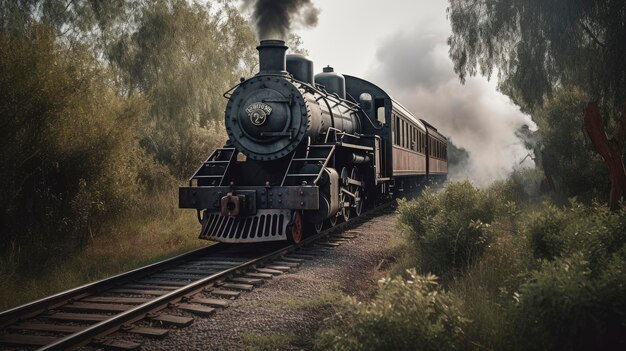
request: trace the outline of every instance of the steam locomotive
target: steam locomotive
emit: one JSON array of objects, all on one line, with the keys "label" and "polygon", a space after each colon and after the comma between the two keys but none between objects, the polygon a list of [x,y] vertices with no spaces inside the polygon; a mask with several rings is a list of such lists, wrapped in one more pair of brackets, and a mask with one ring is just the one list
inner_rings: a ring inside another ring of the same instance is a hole
[{"label": "steam locomotive", "polygon": [[324,67],[323,72],[313,76],[313,62],[300,55],[286,55],[287,46],[281,40],[263,40],[258,47],[260,71],[253,78],[245,79],[225,94],[228,99],[225,115],[225,126],[229,139],[225,147],[215,149],[189,180],[189,186],[179,188],[179,207],[196,209],[201,226],[200,238],[223,242],[237,243],[286,240],[296,243],[308,232],[319,232],[325,226],[334,226],[340,220],[347,221],[365,210],[413,188],[445,180],[447,175],[447,139],[430,124],[416,117],[375,84],[359,78],[335,73],[331,67]]}]

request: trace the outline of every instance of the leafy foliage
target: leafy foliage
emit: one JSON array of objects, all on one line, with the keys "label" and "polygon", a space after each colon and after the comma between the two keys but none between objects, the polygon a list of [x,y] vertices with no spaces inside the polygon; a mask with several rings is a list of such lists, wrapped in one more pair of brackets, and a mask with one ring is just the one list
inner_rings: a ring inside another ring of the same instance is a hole
[{"label": "leafy foliage", "polygon": [[537,136],[540,141],[534,150],[537,157],[536,161],[543,170],[550,185],[559,194],[564,197],[578,196],[587,199],[597,197],[601,194],[607,193],[609,186],[607,169],[599,155],[595,151],[583,128],[583,116],[581,112],[588,97],[579,89],[571,86],[558,89],[551,99],[547,100],[543,107],[534,111],[533,118],[538,126]]},{"label": "leafy foliage", "polygon": [[131,146],[136,139],[137,122],[142,115],[143,100],[137,98],[125,99],[113,88],[107,84],[107,74],[89,54],[80,47],[70,51],[55,48],[54,38],[50,31],[41,26],[35,26],[21,39],[14,39],[0,33],[0,45],[3,49],[0,55],[0,107],[2,119],[0,146],[2,152],[0,172],[3,181],[0,190],[0,200],[3,210],[0,216],[0,225],[3,229],[0,249],[6,250],[7,246],[16,245],[35,251],[47,250],[47,255],[33,255],[29,258],[34,266],[36,258],[47,259],[85,243],[95,217],[100,219],[117,214],[133,205],[140,188],[135,175],[142,162],[140,149]]},{"label": "leafy foliage", "polygon": [[[493,349],[530,350],[542,349],[553,350],[623,349],[626,345],[626,324],[623,319],[626,314],[626,211],[611,212],[605,204],[586,205],[572,199],[567,206],[558,207],[548,202],[538,203],[537,178],[531,171],[517,171],[508,181],[496,183],[488,189],[479,190],[466,183],[453,183],[444,191],[437,193],[428,190],[418,199],[400,203],[399,222],[406,229],[419,270],[429,273],[436,269],[447,278],[443,282],[452,294],[463,302],[458,305],[461,315],[470,319],[461,325],[463,347]],[[348,329],[356,322],[358,332],[363,324],[369,326],[369,331],[387,340],[382,331],[409,324],[422,317],[402,313],[405,303],[390,304],[384,315],[401,316],[401,320],[387,321],[384,328],[362,316],[372,316],[374,307],[349,300],[346,307],[330,323],[331,332],[324,331],[326,346],[334,342],[348,349],[377,344],[370,337]],[[478,218],[491,225],[482,229],[482,234],[460,231],[457,239],[456,231],[446,228],[446,224],[458,225]],[[460,255],[466,250],[472,252],[472,259],[459,266],[451,258],[459,246],[462,241]],[[482,235],[488,239],[484,242],[478,239]],[[481,250],[467,250],[467,246]],[[381,303],[376,299],[371,306]],[[358,314],[349,309],[360,309]],[[494,215],[486,216],[487,210]]]},{"label": "leafy foliage", "polygon": [[531,215],[528,222],[528,235],[534,255],[538,258],[550,260],[575,254],[580,254],[584,260],[588,262],[592,270],[600,270],[608,264],[607,260],[611,260],[611,256],[623,248],[626,243],[626,216],[622,213],[613,213],[606,206],[595,204],[589,207],[573,200],[567,208],[561,209],[549,204],[544,204],[544,210]]},{"label": "leafy foliage", "polygon": [[51,259],[63,260],[73,250],[81,249],[102,232],[101,225],[141,214],[165,219],[164,210],[152,208],[160,192],[172,192],[177,180],[188,176],[211,151],[226,142],[221,120],[226,101],[221,94],[238,81],[239,75],[251,73],[256,63],[253,34],[246,21],[230,1],[204,5],[181,0],[118,0],[105,2],[86,0],[51,1],[47,0],[14,1],[0,0],[0,121],[1,125],[0,174],[5,181],[0,185],[1,214],[0,255],[11,258],[10,265],[48,268]]},{"label": "leafy foliage", "polygon": [[239,13],[227,4],[211,13],[212,9],[198,4],[189,5],[185,0],[157,1],[153,6],[143,8],[137,24],[137,30],[132,35],[122,36],[111,48],[109,57],[119,69],[123,85],[130,95],[139,93],[148,97],[151,102],[149,128],[141,144],[160,162],[168,166],[171,172],[178,177],[188,176],[197,166],[211,149],[225,142],[225,134],[219,132],[226,102],[222,94],[238,81],[241,76],[255,65],[254,35]]},{"label": "leafy foliage", "polygon": [[359,303],[353,298],[347,298],[340,310],[329,323],[327,328],[320,333],[315,347],[322,350],[452,350],[461,349],[463,344],[463,330],[468,321],[460,311],[460,301],[452,295],[440,289],[435,277],[431,275],[423,276],[417,275],[415,270],[408,270],[409,279],[405,280],[399,277],[392,279],[386,278],[379,282],[379,291],[374,299],[368,303]]},{"label": "leafy foliage", "polygon": [[450,54],[455,66],[455,70],[463,80],[466,76],[481,73],[489,76],[497,69],[501,82],[506,82],[505,90],[509,89],[509,94],[523,104],[541,103],[546,95],[551,93],[554,88],[563,84],[572,84],[584,87],[584,91],[596,93],[595,98],[603,96],[614,102],[614,106],[621,108],[626,94],[623,88],[626,84],[626,68],[623,64],[626,60],[626,4],[623,0],[578,1],[561,0],[548,2],[540,0],[449,0],[448,11],[453,33],[449,40]]},{"label": "leafy foliage", "polygon": [[521,286],[519,299],[512,317],[511,349],[532,350],[540,349],[549,350],[561,349],[566,350],[584,350],[595,349],[612,350],[623,349],[626,345],[626,326],[623,321],[626,310],[626,272],[625,255],[612,257],[605,269],[595,274],[583,255],[579,254],[558,258],[552,262],[544,261],[540,269],[532,272],[528,281]]},{"label": "leafy foliage", "polygon": [[460,183],[451,183],[442,194],[437,194],[428,189],[423,192],[419,199],[412,201],[401,201],[399,208],[399,221],[408,231],[409,240],[416,249],[424,271],[433,273],[446,277],[457,272],[465,270],[475,262],[492,240],[487,229],[497,214],[506,210],[504,199],[495,191],[480,190],[472,186],[468,181]]}]

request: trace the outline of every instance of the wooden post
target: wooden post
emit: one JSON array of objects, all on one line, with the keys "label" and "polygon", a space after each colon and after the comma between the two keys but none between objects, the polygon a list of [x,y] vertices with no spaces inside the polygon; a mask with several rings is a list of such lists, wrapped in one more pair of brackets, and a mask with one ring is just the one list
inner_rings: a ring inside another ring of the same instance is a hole
[{"label": "wooden post", "polygon": [[626,105],[621,114],[618,137],[609,138],[606,133],[602,119],[596,102],[589,102],[584,111],[584,124],[593,144],[598,152],[603,158],[609,170],[611,185],[611,190],[609,200],[609,207],[614,211],[619,209],[619,202],[623,195],[626,189],[626,170],[624,166],[624,159],[622,153],[626,136]]}]

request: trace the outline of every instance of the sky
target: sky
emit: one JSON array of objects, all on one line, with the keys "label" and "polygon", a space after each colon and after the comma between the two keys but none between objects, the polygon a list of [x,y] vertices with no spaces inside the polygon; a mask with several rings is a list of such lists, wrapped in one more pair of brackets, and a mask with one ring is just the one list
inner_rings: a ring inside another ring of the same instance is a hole
[{"label": "sky", "polygon": [[[515,136],[515,130],[525,124],[535,127],[530,117],[522,113],[507,97],[497,91],[496,76],[489,80],[481,76],[468,78],[464,85],[460,83],[448,54],[447,38],[451,35],[450,24],[446,17],[447,0],[392,0],[382,1],[360,0],[313,0],[314,5],[320,10],[317,26],[310,28],[292,28],[293,32],[301,36],[311,59],[315,62],[316,72],[326,65],[332,65],[337,72],[361,77],[373,82],[385,90],[420,118],[424,118],[446,135],[451,137],[453,143],[468,150],[470,154],[469,166],[451,177],[457,179],[468,178],[478,185],[485,185],[497,179],[503,179],[515,168],[520,167],[520,162],[527,154],[521,143]],[[532,161],[526,160],[523,166],[532,166]]]},{"label": "sky", "polygon": [[[302,37],[304,47],[315,64],[315,71],[319,72],[326,64],[334,67],[336,72],[357,76],[371,81],[381,87],[415,114],[434,125],[456,145],[465,148],[470,154],[470,163],[450,176],[454,179],[469,179],[479,186],[490,184],[493,180],[506,178],[527,154],[514,133],[516,129],[525,124],[535,128],[529,116],[523,114],[508,98],[497,91],[496,76],[489,81],[482,76],[469,78],[462,85],[454,72],[452,63],[448,55],[447,39],[451,32],[450,25],[446,17],[447,0],[302,0],[311,3],[319,10],[317,25],[310,27],[293,25],[291,31]],[[532,166],[532,161],[527,159],[524,165]]]}]

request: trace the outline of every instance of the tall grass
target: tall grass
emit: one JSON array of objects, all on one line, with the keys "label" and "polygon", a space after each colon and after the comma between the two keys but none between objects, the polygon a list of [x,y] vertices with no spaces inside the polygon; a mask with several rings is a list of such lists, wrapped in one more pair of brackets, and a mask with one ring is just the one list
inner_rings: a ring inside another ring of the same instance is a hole
[{"label": "tall grass", "polygon": [[199,227],[194,211],[177,209],[177,190],[172,186],[169,191],[162,191],[147,196],[143,205],[126,215],[99,228],[93,228],[93,234],[82,250],[63,258],[55,259],[54,264],[28,272],[28,259],[16,253],[0,257],[0,311],[15,306],[64,290],[133,269],[208,244],[196,237]]}]

